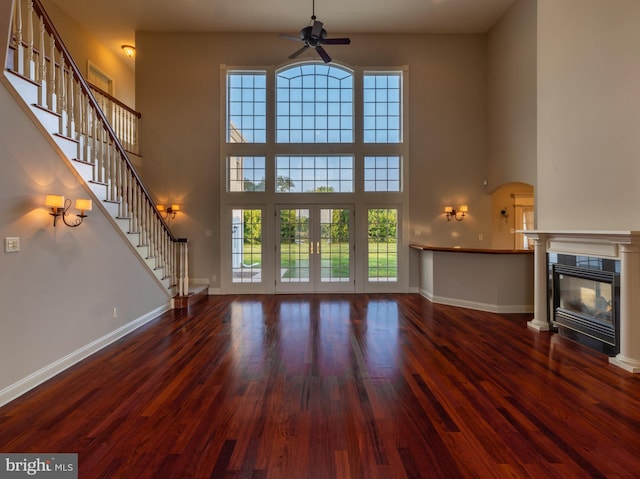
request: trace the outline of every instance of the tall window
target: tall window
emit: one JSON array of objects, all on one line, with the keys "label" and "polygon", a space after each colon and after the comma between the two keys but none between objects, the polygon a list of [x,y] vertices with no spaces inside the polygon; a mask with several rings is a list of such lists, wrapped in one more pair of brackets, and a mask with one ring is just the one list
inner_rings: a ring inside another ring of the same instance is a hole
[{"label": "tall window", "polygon": [[368,265],[368,277],[369,281],[382,281],[393,282],[397,281],[397,258],[398,236],[397,210],[393,209],[368,209],[368,253],[367,257]]},{"label": "tall window", "polygon": [[[225,69],[223,78],[226,107],[223,111],[224,141],[221,147],[221,231],[231,231],[222,242],[222,270],[232,272],[230,284],[250,288],[263,284],[263,290],[294,288],[294,283],[313,283],[316,277],[323,281],[328,278],[346,288],[356,283],[378,291],[398,290],[402,269],[408,260],[407,248],[401,248],[402,210],[408,203],[406,157],[408,153],[405,137],[406,97],[403,91],[405,69],[351,69],[339,64],[305,61],[278,68]],[[336,236],[347,227],[349,236]]]},{"label": "tall window", "polygon": [[231,253],[232,263],[232,283],[250,283],[261,282],[262,260],[262,211],[259,209],[232,209],[232,227],[231,231],[232,241],[232,249]]},{"label": "tall window", "polygon": [[364,75],[364,86],[363,90],[364,100],[364,143],[401,143],[401,77],[400,73],[379,72],[381,73],[368,73]]},{"label": "tall window", "polygon": [[227,104],[226,141],[230,143],[266,143],[266,74],[262,72],[229,72],[227,80]]}]

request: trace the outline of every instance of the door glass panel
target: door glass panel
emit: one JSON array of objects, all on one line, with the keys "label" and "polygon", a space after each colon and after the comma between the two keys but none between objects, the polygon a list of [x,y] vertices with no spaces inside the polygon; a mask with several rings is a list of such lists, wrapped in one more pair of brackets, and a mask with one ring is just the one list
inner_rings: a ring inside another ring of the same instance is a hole
[{"label": "door glass panel", "polygon": [[280,268],[281,282],[298,283],[308,283],[310,280],[310,266],[309,261],[311,245],[309,241],[309,209],[280,209]]},{"label": "door glass panel", "polygon": [[258,283],[262,281],[262,210],[258,209],[232,209],[232,283]]},{"label": "door glass panel", "polygon": [[350,251],[349,226],[350,210],[346,209],[334,209],[322,208],[320,211],[320,235],[321,233],[319,253],[320,257],[320,278],[321,282],[348,282],[350,279]]},{"label": "door glass panel", "polygon": [[378,282],[397,282],[397,246],[398,242],[397,233],[397,209],[368,209],[368,280]]}]

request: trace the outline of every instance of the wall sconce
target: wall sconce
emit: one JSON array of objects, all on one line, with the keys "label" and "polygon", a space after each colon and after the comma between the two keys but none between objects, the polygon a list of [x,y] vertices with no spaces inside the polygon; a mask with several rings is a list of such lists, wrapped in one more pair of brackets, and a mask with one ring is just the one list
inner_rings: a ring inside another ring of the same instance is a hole
[{"label": "wall sconce", "polygon": [[444,212],[449,222],[452,218],[454,218],[458,221],[462,221],[468,211],[468,205],[464,204],[459,206],[457,210],[450,206],[445,206]]},{"label": "wall sconce", "polygon": [[130,45],[122,45],[121,47],[123,51],[128,58],[132,58],[135,56],[136,50],[134,46]]},{"label": "wall sconce", "polygon": [[75,208],[80,210],[80,214],[77,214],[75,222],[71,223],[65,219],[69,215],[68,210],[71,206],[72,200],[68,199],[65,200],[64,196],[47,194],[45,201],[45,206],[51,207],[51,211],[50,215],[54,216],[53,225],[55,228],[58,217],[62,217],[64,224],[70,227],[76,227],[80,225],[87,216],[84,211],[92,211],[92,200],[88,199],[77,199],[75,203]]},{"label": "wall sconce", "polygon": [[163,219],[174,219],[178,211],[180,211],[180,204],[173,204],[165,208],[165,206],[160,204],[155,206]]}]

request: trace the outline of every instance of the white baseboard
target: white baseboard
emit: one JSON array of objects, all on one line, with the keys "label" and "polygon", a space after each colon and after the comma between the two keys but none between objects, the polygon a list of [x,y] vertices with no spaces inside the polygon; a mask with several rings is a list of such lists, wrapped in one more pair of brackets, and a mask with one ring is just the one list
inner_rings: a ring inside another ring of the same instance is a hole
[{"label": "white baseboard", "polygon": [[482,303],[447,297],[435,296],[420,288],[419,294],[434,303],[441,304],[489,312],[502,314],[521,313],[533,313],[533,305],[501,305]]},{"label": "white baseboard", "polygon": [[121,338],[154,319],[170,309],[170,303],[165,304],[167,305],[162,306],[90,343],[60,359],[48,365],[0,391],[0,407],[13,400],[58,374]]}]

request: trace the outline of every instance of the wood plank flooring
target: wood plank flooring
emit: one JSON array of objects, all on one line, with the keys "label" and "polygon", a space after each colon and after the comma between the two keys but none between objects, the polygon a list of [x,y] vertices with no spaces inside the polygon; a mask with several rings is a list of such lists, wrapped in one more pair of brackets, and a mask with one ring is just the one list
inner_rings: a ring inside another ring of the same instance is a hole
[{"label": "wood plank flooring", "polygon": [[0,452],[78,452],[80,478],[385,478],[640,478],[640,378],[608,364],[607,357],[552,333],[538,333],[525,327],[530,315],[499,315],[434,304],[417,295],[211,296],[188,309],[170,311],[144,327],[0,409]]}]

